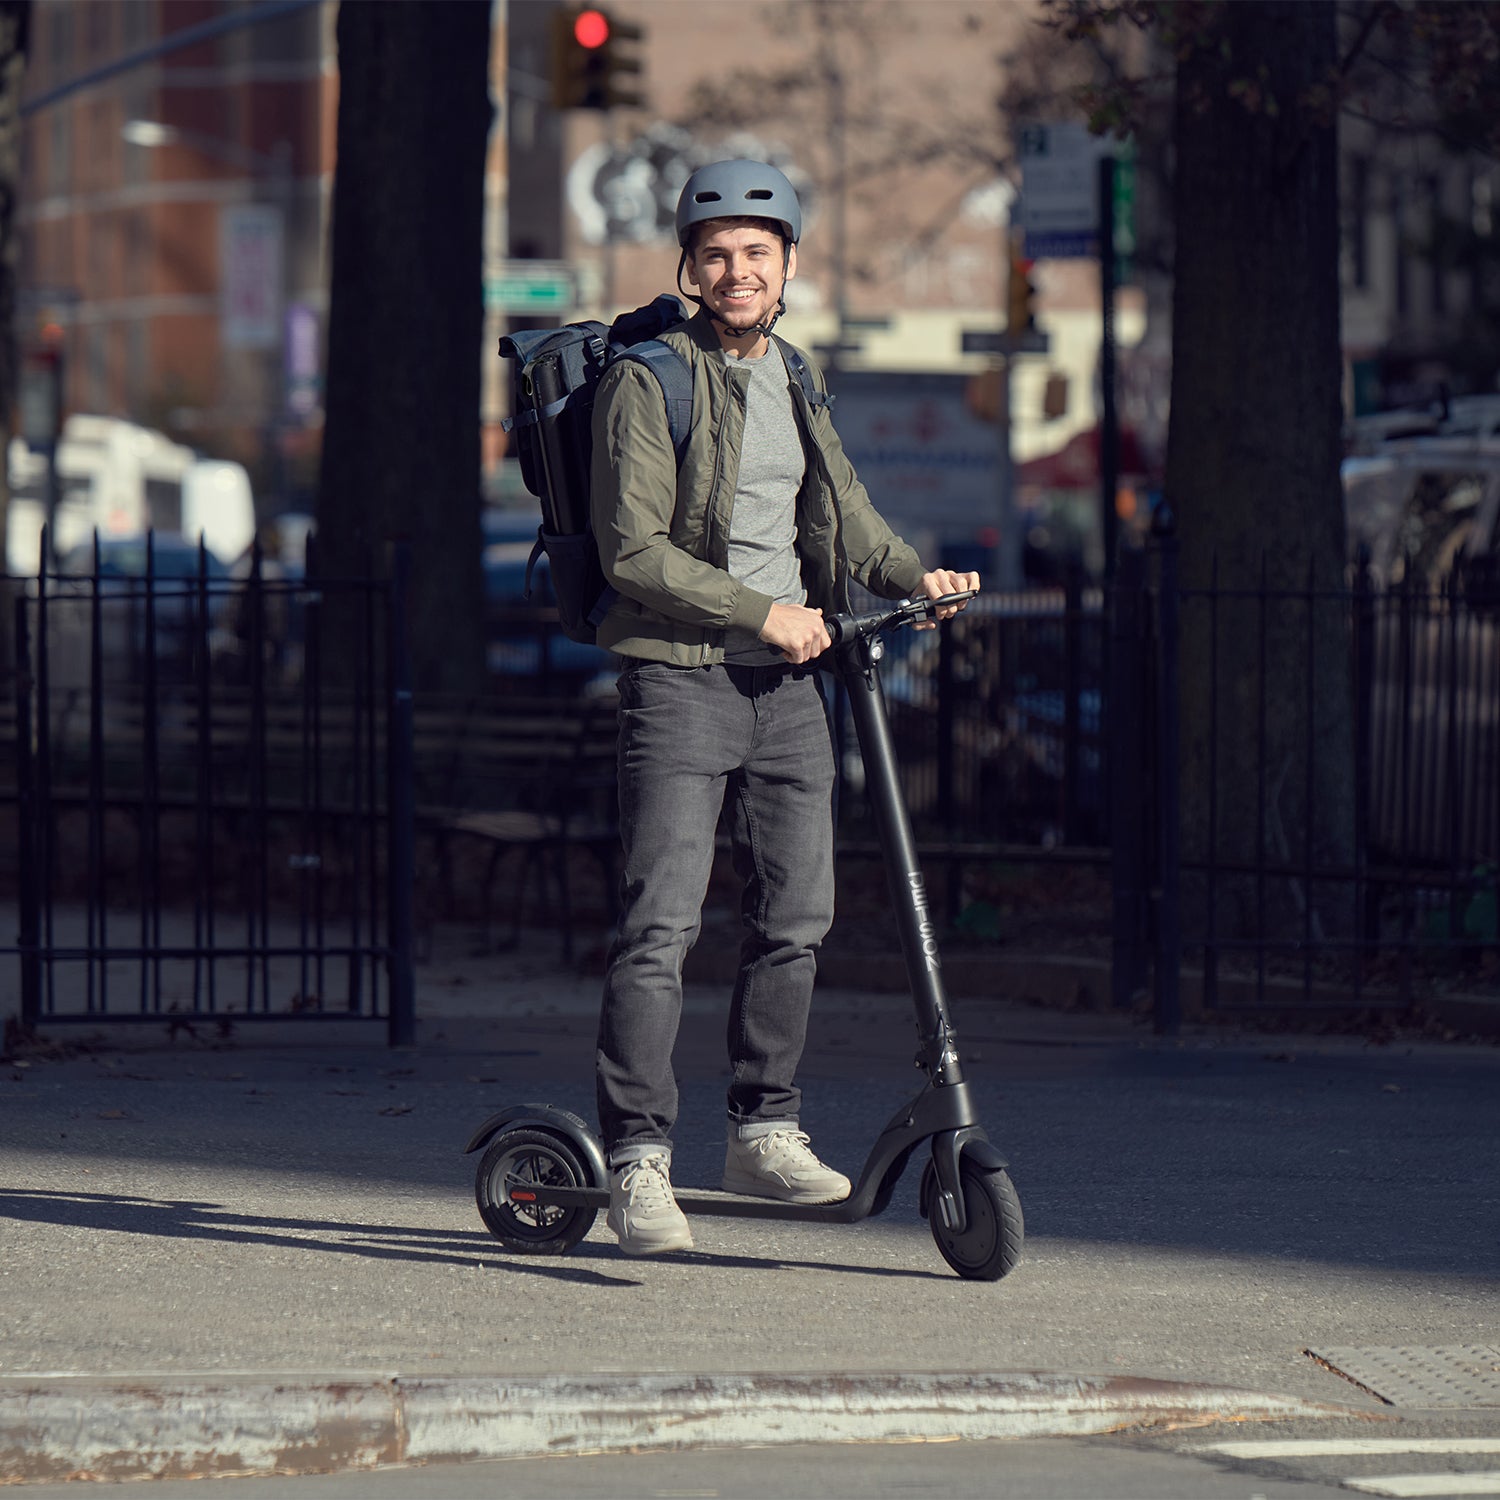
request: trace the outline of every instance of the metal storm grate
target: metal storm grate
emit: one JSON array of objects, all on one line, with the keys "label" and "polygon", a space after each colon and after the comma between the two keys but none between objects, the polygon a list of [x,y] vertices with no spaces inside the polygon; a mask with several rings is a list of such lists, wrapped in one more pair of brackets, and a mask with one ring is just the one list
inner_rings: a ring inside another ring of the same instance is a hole
[{"label": "metal storm grate", "polygon": [[1446,1348],[1395,1347],[1331,1347],[1305,1350],[1310,1357],[1394,1406],[1421,1408],[1446,1407],[1453,1408],[1500,1407],[1500,1347],[1475,1345]]}]

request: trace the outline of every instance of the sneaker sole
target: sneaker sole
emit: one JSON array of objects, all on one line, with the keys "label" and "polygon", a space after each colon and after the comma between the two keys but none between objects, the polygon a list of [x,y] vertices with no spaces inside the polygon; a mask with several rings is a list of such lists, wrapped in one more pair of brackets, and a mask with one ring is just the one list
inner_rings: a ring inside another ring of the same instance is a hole
[{"label": "sneaker sole", "polygon": [[665,1237],[659,1241],[647,1241],[640,1238],[628,1239],[614,1223],[607,1219],[608,1228],[616,1235],[621,1251],[628,1256],[640,1258],[694,1249],[694,1244],[691,1231],[685,1227],[680,1233]]},{"label": "sneaker sole", "polygon": [[830,1194],[807,1191],[800,1192],[794,1188],[771,1189],[769,1185],[757,1179],[733,1179],[727,1172],[721,1180],[721,1190],[739,1196],[753,1196],[775,1201],[807,1206],[825,1206],[845,1201],[852,1193],[852,1185],[846,1185],[843,1189]]}]

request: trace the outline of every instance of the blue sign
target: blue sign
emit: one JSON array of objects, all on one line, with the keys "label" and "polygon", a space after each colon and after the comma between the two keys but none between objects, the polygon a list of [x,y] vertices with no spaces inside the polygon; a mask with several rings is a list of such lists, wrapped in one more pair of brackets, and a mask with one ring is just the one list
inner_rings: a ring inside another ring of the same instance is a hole
[{"label": "blue sign", "polygon": [[1048,259],[1091,258],[1098,254],[1098,239],[1096,230],[1056,231],[1041,231],[1028,228],[1025,232],[1024,255],[1031,260]]}]

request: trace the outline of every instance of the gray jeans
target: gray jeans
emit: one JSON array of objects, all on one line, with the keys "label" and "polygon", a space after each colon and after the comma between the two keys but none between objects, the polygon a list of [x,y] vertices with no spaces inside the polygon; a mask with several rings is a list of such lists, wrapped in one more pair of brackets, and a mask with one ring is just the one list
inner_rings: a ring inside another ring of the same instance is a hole
[{"label": "gray jeans", "polygon": [[810,668],[717,666],[685,669],[644,661],[630,665],[620,677],[619,806],[624,859],[620,922],[605,981],[597,1055],[597,1096],[602,1139],[617,1161],[669,1142],[679,1103],[671,1057],[681,1015],[683,959],[699,934],[721,811],[727,812],[734,867],[743,884],[740,964],[728,1019],[730,1124],[797,1120],[801,1097],[793,1079],[804,1045],[819,946],[833,921],[832,791],[834,768],[829,729],[815,675]]}]

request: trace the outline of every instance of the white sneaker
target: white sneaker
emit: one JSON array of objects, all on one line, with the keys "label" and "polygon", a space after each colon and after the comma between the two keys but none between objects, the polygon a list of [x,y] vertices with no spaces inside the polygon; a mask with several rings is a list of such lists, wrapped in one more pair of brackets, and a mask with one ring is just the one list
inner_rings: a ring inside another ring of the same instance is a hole
[{"label": "white sneaker", "polygon": [[616,1234],[625,1255],[644,1256],[693,1249],[693,1238],[686,1218],[676,1204],[669,1179],[670,1158],[664,1153],[656,1153],[625,1163],[610,1172],[610,1205],[607,1216],[608,1227]]},{"label": "white sneaker", "polygon": [[728,1192],[769,1197],[794,1203],[821,1204],[843,1201],[851,1192],[850,1179],[823,1164],[810,1149],[808,1135],[789,1125],[748,1139],[729,1138],[721,1188]]}]

